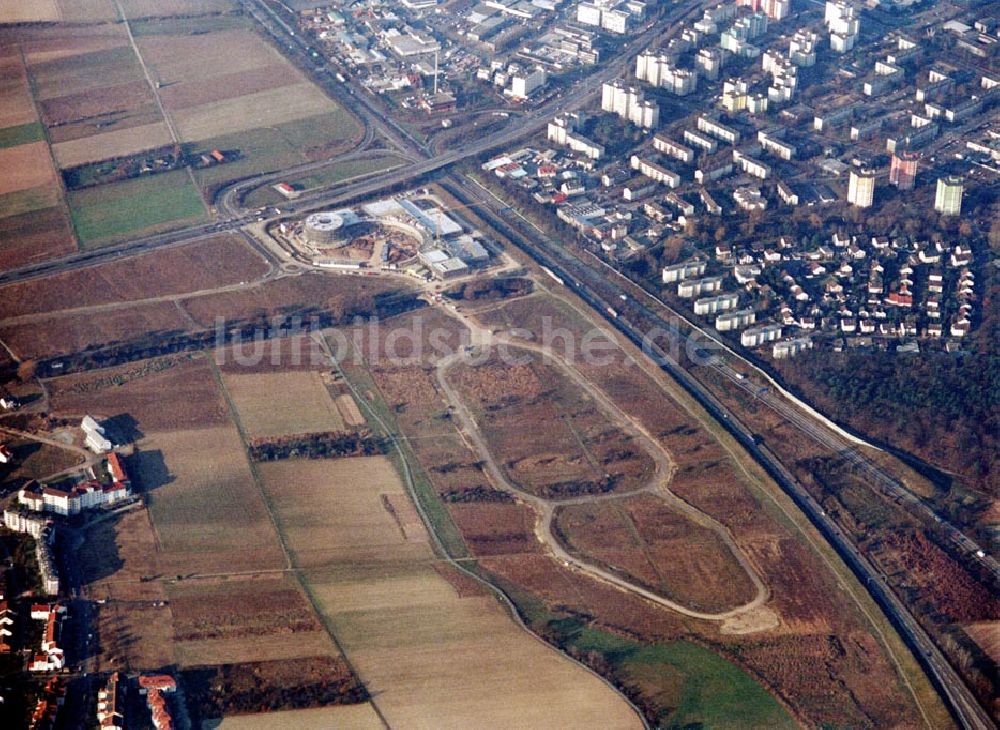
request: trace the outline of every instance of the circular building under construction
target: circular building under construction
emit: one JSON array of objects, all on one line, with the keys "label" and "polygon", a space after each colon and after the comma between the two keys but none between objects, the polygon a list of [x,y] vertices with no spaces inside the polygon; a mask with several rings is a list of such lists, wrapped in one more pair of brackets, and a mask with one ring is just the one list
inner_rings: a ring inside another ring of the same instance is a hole
[{"label": "circular building under construction", "polygon": [[304,236],[309,243],[321,245],[331,245],[341,240],[345,221],[341,215],[334,213],[316,213],[307,217],[304,223]]}]

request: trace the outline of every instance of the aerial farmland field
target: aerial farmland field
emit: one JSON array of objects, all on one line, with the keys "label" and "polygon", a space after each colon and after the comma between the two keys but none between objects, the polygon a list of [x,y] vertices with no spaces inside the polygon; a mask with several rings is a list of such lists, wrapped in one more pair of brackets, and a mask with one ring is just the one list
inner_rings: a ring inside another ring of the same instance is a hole
[{"label": "aerial farmland field", "polygon": [[149,509],[162,552],[161,559],[165,570],[174,572],[238,570],[278,568],[283,565],[281,550],[264,502],[256,488],[238,432],[231,426],[206,429],[160,432],[150,435],[142,444],[147,450],[160,451],[169,471],[162,484],[149,491]]},{"label": "aerial farmland field", "polygon": [[[588,673],[520,631],[492,596],[478,592],[464,597],[429,564],[433,556],[425,534],[417,540],[406,538],[381,498],[385,493],[406,494],[390,462],[380,457],[323,461],[287,461],[261,464],[261,472],[291,551],[318,566],[306,571],[306,585],[382,713],[393,726],[412,726],[446,721],[458,727],[487,716],[500,725],[542,726],[599,724],[603,727],[637,726],[638,719],[620,697]],[[336,521],[336,529],[322,528],[321,513]],[[316,514],[316,523],[302,525],[307,513]]]},{"label": "aerial farmland field", "polygon": [[224,375],[226,387],[238,410],[242,425],[248,438],[260,438],[300,433],[345,431],[345,424],[335,403],[327,391],[318,371],[294,371],[276,373],[230,374]]},{"label": "aerial farmland field", "polygon": [[268,270],[265,260],[236,235],[220,234],[208,238],[121,261],[78,269],[39,280],[30,280],[0,288],[0,320],[46,312],[97,306],[218,288],[258,279]]}]

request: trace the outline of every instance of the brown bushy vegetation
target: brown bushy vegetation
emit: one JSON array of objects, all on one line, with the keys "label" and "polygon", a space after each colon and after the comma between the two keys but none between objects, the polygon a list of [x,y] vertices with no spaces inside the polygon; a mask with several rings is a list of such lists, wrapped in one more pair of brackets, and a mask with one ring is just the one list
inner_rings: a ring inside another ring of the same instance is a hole
[{"label": "brown bushy vegetation", "polygon": [[345,661],[322,656],[292,660],[242,663],[192,668],[182,672],[182,678],[189,706],[197,721],[221,717],[225,715],[254,713],[278,710],[299,709],[330,705],[359,703],[369,700],[367,691],[350,670]]},{"label": "brown bushy vegetation", "polygon": [[386,453],[387,447],[384,439],[374,437],[369,430],[358,433],[327,432],[299,434],[252,439],[249,444],[249,455],[255,461],[268,461],[299,457],[312,459],[357,456],[370,456]]}]

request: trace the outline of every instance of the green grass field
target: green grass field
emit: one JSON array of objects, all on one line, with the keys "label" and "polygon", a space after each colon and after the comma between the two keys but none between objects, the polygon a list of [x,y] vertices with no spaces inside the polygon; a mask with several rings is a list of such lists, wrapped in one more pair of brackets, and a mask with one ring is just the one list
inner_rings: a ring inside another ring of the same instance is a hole
[{"label": "green grass field", "polygon": [[125,239],[207,219],[206,211],[199,193],[191,183],[186,171],[180,170],[152,176],[144,177],[69,193],[69,203],[74,227],[83,247],[98,247]]},{"label": "green grass field", "polygon": [[[516,606],[526,624],[534,629],[551,635],[563,649],[598,653],[614,668],[617,675],[628,685],[642,688],[644,696],[659,711],[655,727],[670,728],[696,728],[700,730],[748,728],[794,728],[798,726],[782,705],[761,685],[741,668],[709,650],[688,641],[676,641],[664,644],[643,644],[611,633],[590,628],[576,617],[558,618],[539,599],[507,581],[487,572],[483,577],[503,590]],[[482,570],[470,565],[477,572],[483,574]]]},{"label": "green grass field", "polygon": [[0,148],[10,147],[39,141],[44,139],[44,131],[42,125],[38,122],[31,122],[22,125],[0,129]]},{"label": "green grass field", "polygon": [[203,190],[258,173],[275,171],[310,161],[310,149],[316,153],[313,159],[329,156],[336,151],[321,153],[322,148],[340,145],[342,150],[350,149],[352,140],[360,136],[362,130],[357,121],[347,112],[339,108],[334,111],[266,128],[259,128],[197,142],[197,150],[219,149],[226,151],[239,151],[239,160],[195,171],[197,181]]},{"label": "green grass field", "polygon": [[[285,181],[302,191],[331,186],[344,181],[386,170],[405,163],[403,159],[389,154],[368,159],[349,160],[334,164],[320,172],[303,177],[289,179]],[[246,196],[245,203],[248,207],[260,207],[284,202],[285,198],[274,190],[272,186],[268,185],[256,189]]]},{"label": "green grass field", "polygon": [[678,641],[667,644],[645,645],[592,629],[584,628],[572,632],[571,644],[583,651],[597,651],[618,664],[630,679],[642,684],[655,681],[679,687],[676,707],[666,711],[660,720],[664,727],[734,728],[795,728],[796,723],[780,704],[761,685],[742,669],[710,651],[688,641]]}]

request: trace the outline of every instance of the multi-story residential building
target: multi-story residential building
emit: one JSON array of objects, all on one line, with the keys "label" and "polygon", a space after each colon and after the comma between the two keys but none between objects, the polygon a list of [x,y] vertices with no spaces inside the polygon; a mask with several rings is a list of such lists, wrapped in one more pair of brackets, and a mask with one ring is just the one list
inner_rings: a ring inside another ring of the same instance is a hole
[{"label": "multi-story residential building", "polygon": [[655,150],[686,163],[691,164],[694,160],[695,154],[694,150],[667,137],[661,134],[654,135],[653,145]]},{"label": "multi-story residential building", "polygon": [[874,196],[875,178],[874,173],[868,170],[852,170],[850,174],[848,193],[848,202],[858,207],[866,208],[872,205]]},{"label": "multi-story residential building", "polygon": [[964,189],[962,179],[956,176],[949,176],[944,178],[939,178],[937,182],[935,201],[935,209],[943,215],[952,216],[960,214]]},{"label": "multi-story residential building", "polygon": [[742,329],[755,323],[755,312],[751,309],[744,309],[735,311],[722,313],[715,319],[715,328],[720,331],[730,331]]},{"label": "multi-story residential building", "polygon": [[914,188],[919,159],[919,154],[906,150],[892,154],[890,166],[889,182],[901,190],[911,190]]},{"label": "multi-story residential building", "polygon": [[703,276],[706,270],[706,262],[702,261],[690,261],[682,263],[666,266],[662,270],[661,274],[663,283],[673,283],[694,277]]},{"label": "multi-story residential building", "polygon": [[640,127],[647,128],[652,128],[658,125],[659,119],[659,106],[654,102],[645,100],[643,92],[635,86],[627,86],[621,81],[602,84],[602,110],[614,113]]}]

